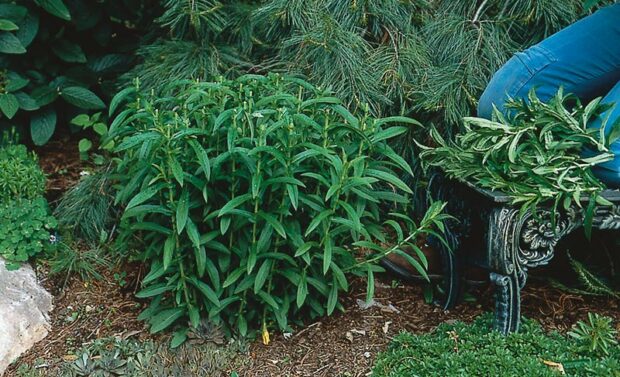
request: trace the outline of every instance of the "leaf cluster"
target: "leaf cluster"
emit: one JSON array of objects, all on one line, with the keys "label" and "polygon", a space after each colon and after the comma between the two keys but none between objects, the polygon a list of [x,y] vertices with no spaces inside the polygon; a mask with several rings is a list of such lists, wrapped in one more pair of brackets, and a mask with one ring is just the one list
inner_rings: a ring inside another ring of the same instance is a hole
[{"label": "leaf cluster", "polygon": [[0,126],[28,125],[32,140],[37,145],[44,145],[53,134],[57,124],[68,122],[76,113],[104,108],[105,104],[101,98],[114,89],[116,75],[130,69],[133,59],[133,51],[138,40],[135,34],[142,16],[147,10],[148,0],[101,1],[95,2],[83,0],[22,0],[17,2],[5,0],[0,2],[0,109],[1,115]]},{"label": "leaf cluster", "polygon": [[7,260],[7,269],[18,269],[21,263],[45,251],[51,250],[54,246],[50,237],[57,225],[55,219],[50,215],[46,200],[42,196],[34,199],[18,199],[5,203],[0,204],[0,256]]},{"label": "leaf cluster", "polygon": [[507,106],[510,115],[504,116],[496,108],[492,119],[464,118],[464,132],[457,135],[454,141],[445,141],[436,130],[431,131],[437,146],[433,148],[424,147],[421,157],[426,166],[437,167],[450,177],[469,182],[483,188],[500,191],[511,196],[513,204],[521,204],[523,214],[527,209],[535,213],[538,205],[545,202],[552,202],[554,211],[560,208],[568,209],[572,204],[581,209],[584,198],[590,199],[586,211],[586,231],[596,204],[609,205],[608,201],[599,195],[606,187],[594,176],[591,167],[612,159],[613,155],[607,147],[618,134],[612,130],[606,136],[604,124],[600,130],[588,127],[588,122],[603,113],[609,106],[599,104],[600,97],[583,107],[577,99],[560,91],[547,103],[540,101],[532,90],[526,100],[513,100]]},{"label": "leaf cluster", "polygon": [[588,313],[588,317],[587,322],[578,322],[568,334],[572,338],[577,342],[580,350],[587,352],[596,357],[609,356],[613,348],[618,349],[617,332],[613,326],[613,322],[611,318],[600,315],[596,313]]},{"label": "leaf cluster", "polygon": [[[150,306],[140,317],[148,320],[154,333],[177,323],[197,327],[201,316],[245,336],[260,328],[289,329],[289,321],[330,314],[340,306],[340,293],[348,290],[350,274],[367,276],[369,298],[374,290],[374,274],[383,269],[375,263],[389,252],[406,254],[411,264],[425,275],[426,260],[414,241],[420,236],[442,230],[442,204],[434,204],[418,225],[408,217],[410,188],[400,178],[412,172],[407,164],[386,142],[419,123],[406,117],[373,118],[366,113],[355,117],[331,92],[318,89],[304,80],[272,74],[268,76],[246,75],[232,81],[200,82],[185,80],[171,83],[163,96],[153,96],[127,87],[112,100],[111,111],[121,110],[113,121],[104,144],[114,142],[117,202],[125,206],[120,225],[119,246],[140,251],[133,255],[150,264],[150,271],[142,280],[143,289],[136,296],[153,299]],[[407,244],[419,253],[413,258],[399,249]],[[182,326],[174,339],[183,341],[188,331]],[[397,245],[389,249],[379,246],[391,241]]]},{"label": "leaf cluster", "polygon": [[38,164],[38,160],[36,156],[33,152],[29,152],[24,145],[14,144],[10,144],[0,148],[0,203],[6,203],[17,198],[33,199],[43,195],[45,188],[45,176]]},{"label": "leaf cluster", "polygon": [[[383,377],[428,376],[446,377],[459,376],[558,376],[566,374],[572,376],[600,376],[616,377],[620,368],[620,347],[608,347],[609,354],[594,354],[582,351],[577,340],[554,332],[547,334],[538,323],[525,319],[523,329],[518,333],[512,333],[506,336],[494,331],[488,331],[493,322],[489,315],[483,315],[470,324],[458,322],[454,324],[442,324],[432,333],[417,335],[403,332],[393,340],[387,351],[378,355],[373,371],[373,376]],[[603,332],[608,338],[612,333],[609,318],[589,315],[605,323]],[[592,328],[589,323],[578,322],[576,328]],[[564,369],[564,373],[559,370],[560,366]]]}]

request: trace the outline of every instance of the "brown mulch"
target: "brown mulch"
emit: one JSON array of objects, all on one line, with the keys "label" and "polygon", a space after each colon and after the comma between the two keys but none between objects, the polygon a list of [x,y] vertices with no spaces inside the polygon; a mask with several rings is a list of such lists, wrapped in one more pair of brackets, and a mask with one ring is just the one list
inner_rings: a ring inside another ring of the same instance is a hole
[{"label": "brown mulch", "polygon": [[80,172],[90,165],[86,162],[81,160],[78,148],[78,143],[81,138],[76,135],[62,135],[61,137],[52,140],[42,147],[35,147],[34,150],[39,158],[39,163],[47,178],[46,189],[46,195],[51,202],[59,198],[61,194],[80,180]]}]

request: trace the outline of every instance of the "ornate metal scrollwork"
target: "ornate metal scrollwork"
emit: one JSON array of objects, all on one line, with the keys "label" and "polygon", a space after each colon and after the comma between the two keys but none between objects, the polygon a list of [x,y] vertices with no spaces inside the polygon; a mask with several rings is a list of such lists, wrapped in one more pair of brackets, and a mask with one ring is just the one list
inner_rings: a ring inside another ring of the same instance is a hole
[{"label": "ornate metal scrollwork", "polygon": [[593,223],[593,227],[597,229],[606,230],[620,230],[620,206],[615,205],[613,206],[603,206],[597,207],[594,214]]},{"label": "ornate metal scrollwork", "polygon": [[561,239],[581,224],[581,213],[573,210],[561,213],[556,213],[556,220],[554,225],[551,218],[554,215],[549,211],[542,211],[535,217],[530,214],[524,216],[521,232],[519,249],[516,257],[518,264],[528,267],[534,267],[546,264],[552,259],[555,247]]}]

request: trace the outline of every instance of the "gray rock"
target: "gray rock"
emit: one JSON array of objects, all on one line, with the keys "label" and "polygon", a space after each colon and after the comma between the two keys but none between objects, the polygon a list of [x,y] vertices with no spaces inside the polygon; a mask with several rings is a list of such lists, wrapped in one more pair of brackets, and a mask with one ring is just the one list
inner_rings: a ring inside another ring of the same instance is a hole
[{"label": "gray rock", "polygon": [[46,336],[50,327],[48,314],[52,308],[52,296],[38,284],[34,271],[28,264],[24,264],[18,271],[8,271],[5,266],[5,261],[0,257],[0,376],[3,374],[8,365],[20,355]]}]

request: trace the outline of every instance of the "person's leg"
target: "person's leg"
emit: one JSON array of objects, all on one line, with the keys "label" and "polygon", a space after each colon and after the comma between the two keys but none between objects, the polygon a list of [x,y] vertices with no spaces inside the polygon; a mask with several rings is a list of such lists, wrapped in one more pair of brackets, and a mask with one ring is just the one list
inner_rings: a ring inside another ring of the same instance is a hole
[{"label": "person's leg", "polygon": [[566,93],[573,93],[585,101],[606,94],[614,84],[620,80],[620,2],[602,9],[562,30],[523,52],[515,54],[493,77],[481,97],[478,106],[478,117],[491,118],[493,104],[502,112],[507,98],[525,98],[531,89],[535,88],[538,97],[542,100],[549,100],[562,85]]},{"label": "person's leg", "polygon": [[[595,175],[609,186],[616,188],[620,188],[620,139],[611,144],[610,149],[615,156],[613,160],[598,165],[593,168]],[[611,132],[612,128],[616,122],[620,122],[620,80],[616,84],[603,99],[601,103],[615,104],[615,106],[603,114],[589,125],[591,127],[600,128],[602,125],[602,120],[606,118],[605,131],[607,135]]]}]

